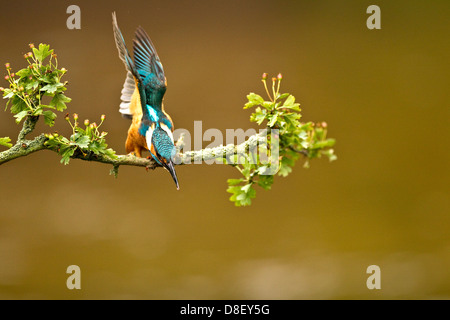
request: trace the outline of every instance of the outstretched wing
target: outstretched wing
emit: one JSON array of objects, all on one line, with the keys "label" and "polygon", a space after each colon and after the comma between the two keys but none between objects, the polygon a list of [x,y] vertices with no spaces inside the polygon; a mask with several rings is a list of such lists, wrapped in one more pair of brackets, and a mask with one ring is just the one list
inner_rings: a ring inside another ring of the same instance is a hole
[{"label": "outstretched wing", "polygon": [[[137,83],[141,82],[140,78],[133,61],[127,48],[122,34],[118,26],[117,20],[115,12],[112,14],[114,37],[115,41],[118,51],[120,59],[123,61],[128,72],[121,93],[121,102],[119,111],[124,117],[132,119],[133,114],[133,110],[130,109],[133,94],[135,91]],[[141,108],[140,104],[138,107]]]},{"label": "outstretched wing", "polygon": [[122,34],[118,26],[115,12],[114,11],[112,15],[113,23],[113,27],[114,35],[116,46],[117,47],[120,59],[124,62],[126,69],[134,75],[132,76],[138,77],[133,61],[127,48]]},{"label": "outstretched wing", "polygon": [[146,105],[150,106],[157,109],[160,109],[162,105],[162,101],[166,88],[166,79],[161,61],[160,60],[153,44],[149,37],[143,28],[139,27],[136,31],[135,36],[136,37],[133,41],[134,55],[134,65],[144,90],[146,99],[145,100]]}]

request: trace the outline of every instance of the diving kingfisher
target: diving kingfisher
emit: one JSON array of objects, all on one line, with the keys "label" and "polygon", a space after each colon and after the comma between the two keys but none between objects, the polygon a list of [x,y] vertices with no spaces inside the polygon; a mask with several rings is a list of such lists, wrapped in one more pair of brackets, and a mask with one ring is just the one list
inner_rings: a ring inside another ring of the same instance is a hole
[{"label": "diving kingfisher", "polygon": [[120,59],[124,62],[127,72],[126,79],[123,86],[119,111],[124,117],[132,120],[125,145],[127,153],[132,153],[141,158],[143,150],[148,150],[155,161],[169,171],[179,190],[179,185],[173,161],[176,151],[173,135],[174,126],[171,117],[164,111],[163,98],[167,86],[167,82],[161,62],[151,40],[143,28],[139,26],[136,31],[133,41],[133,49],[134,61],[132,60],[117,22],[115,13],[112,14],[114,36]]}]

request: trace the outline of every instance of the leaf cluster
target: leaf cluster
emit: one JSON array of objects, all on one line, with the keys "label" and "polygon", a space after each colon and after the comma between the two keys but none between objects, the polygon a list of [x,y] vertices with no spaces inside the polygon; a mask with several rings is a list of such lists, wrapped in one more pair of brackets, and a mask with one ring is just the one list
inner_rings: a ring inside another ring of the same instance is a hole
[{"label": "leaf cluster", "polygon": [[28,116],[43,116],[46,124],[52,127],[57,116],[53,110],[64,111],[66,108],[66,103],[71,102],[70,98],[64,95],[67,82],[62,82],[62,77],[68,71],[64,68],[58,69],[58,64],[57,57],[53,50],[47,44],[40,44],[38,48],[30,44],[31,51],[24,55],[24,57],[28,63],[27,67],[14,73],[9,63],[5,64],[7,72],[5,79],[9,84],[9,88],[0,88],[3,93],[3,98],[8,100],[6,106],[13,113],[17,123],[19,123]]},{"label": "leaf cluster", "polygon": [[309,160],[326,155],[331,162],[337,159],[332,147],[335,143],[334,139],[327,138],[327,126],[325,122],[315,124],[311,122],[304,123],[300,122],[301,116],[300,104],[296,102],[295,97],[288,93],[279,93],[282,77],[280,73],[277,78],[272,78],[272,95],[267,85],[267,74],[264,74],[262,80],[269,100],[255,93],[250,93],[247,97],[248,102],[244,105],[244,109],[255,108],[250,117],[250,121],[266,127],[269,132],[277,129],[276,141],[268,141],[267,147],[259,146],[259,153],[253,152],[251,161],[245,157],[240,156],[235,166],[243,176],[237,179],[229,179],[227,192],[232,193],[230,199],[237,206],[246,206],[251,204],[251,199],[256,198],[255,184],[266,190],[270,190],[274,180],[274,174],[267,174],[268,166],[261,158],[260,154],[265,154],[265,158],[269,158],[275,147],[278,154],[278,175],[284,177],[290,174],[297,160],[301,157],[306,158],[304,167],[309,167]]},{"label": "leaf cluster", "polygon": [[67,165],[72,157],[76,156],[87,159],[92,159],[93,157],[106,156],[112,159],[116,159],[117,157],[114,150],[108,147],[105,138],[107,134],[106,132],[100,132],[99,129],[105,118],[104,114],[101,117],[101,121],[98,126],[95,122],[90,124],[88,119],[84,121],[85,128],[80,127],[78,121],[78,115],[74,114],[74,122],[73,125],[68,115],[66,115],[66,119],[72,128],[73,132],[69,139],[56,133],[47,135],[48,139],[45,143],[49,148],[57,152],[62,156],[61,163]]}]

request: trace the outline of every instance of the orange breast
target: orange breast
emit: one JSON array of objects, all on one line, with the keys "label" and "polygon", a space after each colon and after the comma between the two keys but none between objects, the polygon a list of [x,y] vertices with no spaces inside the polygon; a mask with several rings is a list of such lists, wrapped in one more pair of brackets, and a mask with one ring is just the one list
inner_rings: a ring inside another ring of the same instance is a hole
[{"label": "orange breast", "polygon": [[139,129],[141,124],[142,112],[141,104],[139,94],[136,88],[133,94],[132,99],[130,105],[130,111],[133,115],[132,122],[128,131],[128,137],[127,135],[126,145],[125,145],[127,153],[133,152],[136,156],[141,157],[141,155],[144,150],[148,150],[148,148],[145,137],[139,134]]}]

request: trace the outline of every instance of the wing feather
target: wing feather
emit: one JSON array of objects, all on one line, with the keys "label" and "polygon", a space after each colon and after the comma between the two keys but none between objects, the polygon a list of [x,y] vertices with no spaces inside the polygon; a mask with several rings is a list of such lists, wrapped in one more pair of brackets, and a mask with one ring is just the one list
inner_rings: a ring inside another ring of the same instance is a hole
[{"label": "wing feather", "polygon": [[135,79],[131,72],[127,71],[127,76],[124,83],[123,88],[121,92],[121,102],[119,111],[124,117],[128,118],[132,118],[132,113],[130,109],[130,106],[132,99],[133,94],[136,89]]},{"label": "wing feather", "polygon": [[133,41],[133,45],[134,61],[137,72],[141,78],[143,87],[146,97],[145,103],[155,108],[162,108],[162,102],[164,94],[166,90],[166,79],[161,61],[151,40],[145,31],[142,27],[138,27],[135,34],[135,38]]}]

